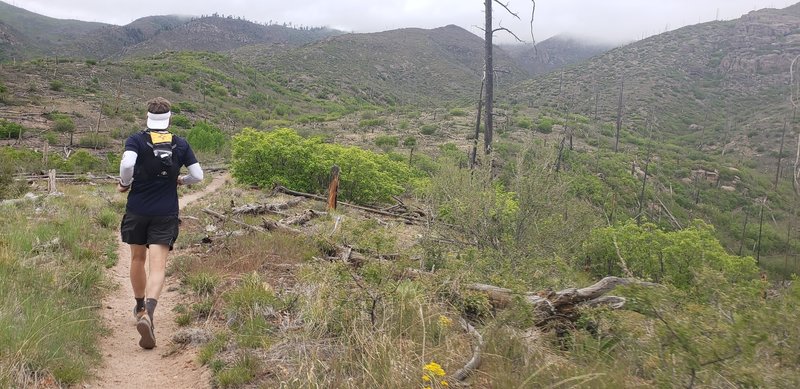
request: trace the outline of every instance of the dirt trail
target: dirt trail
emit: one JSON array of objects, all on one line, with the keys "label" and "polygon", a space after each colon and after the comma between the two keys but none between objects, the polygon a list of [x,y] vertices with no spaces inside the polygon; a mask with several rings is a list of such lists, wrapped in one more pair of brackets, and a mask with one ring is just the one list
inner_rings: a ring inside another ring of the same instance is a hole
[{"label": "dirt trail", "polygon": [[[210,372],[196,363],[194,351],[180,351],[173,353],[171,338],[177,329],[173,309],[180,299],[180,295],[176,287],[180,281],[168,276],[154,318],[157,347],[152,350],[141,349],[138,345],[139,335],[135,328],[135,321],[132,315],[134,301],[129,279],[130,253],[128,245],[118,241],[118,264],[110,270],[111,282],[119,286],[103,301],[103,321],[112,333],[100,340],[100,347],[103,363],[95,371],[96,379],[83,387],[90,388],[210,388]],[[227,175],[217,175],[209,185],[201,191],[184,196],[179,200],[181,208],[208,194],[215,192],[224,184]],[[177,252],[173,252],[169,257],[174,258]]]}]

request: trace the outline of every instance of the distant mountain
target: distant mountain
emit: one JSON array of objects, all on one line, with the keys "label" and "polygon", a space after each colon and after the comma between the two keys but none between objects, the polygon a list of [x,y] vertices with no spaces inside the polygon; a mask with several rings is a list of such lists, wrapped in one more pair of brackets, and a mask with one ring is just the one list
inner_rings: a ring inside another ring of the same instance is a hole
[{"label": "distant mountain", "polygon": [[791,115],[789,102],[790,64],[800,53],[800,4],[783,9],[766,9],[752,12],[736,20],[711,22],[690,26],[648,38],[610,51],[587,62],[567,69],[562,80],[560,74],[549,74],[519,85],[513,92],[514,99],[536,105],[562,101],[561,105],[571,111],[593,116],[597,106],[599,118],[614,121],[616,114],[620,83],[624,78],[624,127],[644,133],[648,127],[647,120],[653,120],[654,136],[707,149],[724,147],[773,149],[779,141],[784,118]]},{"label": "distant mountain", "polygon": [[[234,57],[263,70],[282,74],[293,88],[307,91],[314,96],[351,96],[368,101],[384,103],[417,102],[476,98],[479,89],[483,65],[483,39],[457,26],[451,25],[430,30],[411,28],[364,34],[349,34],[333,37],[292,50],[279,51],[257,46],[250,46],[234,51]],[[508,71],[498,77],[498,84],[502,89],[527,77],[526,72],[516,66],[511,58],[501,50],[497,50],[495,56],[496,65]]]},{"label": "distant mountain", "polygon": [[168,31],[188,22],[191,18],[175,15],[164,15],[160,16],[151,16],[138,19],[127,25],[123,26],[108,25],[96,30],[91,31],[73,42],[67,50],[74,55],[79,54],[86,57],[100,59],[122,54],[127,48],[146,41],[163,32]]},{"label": "distant mountain", "polygon": [[0,1],[0,50],[0,60],[10,59],[17,56],[25,58],[41,55],[46,55],[57,51],[61,48],[70,44],[84,35],[108,25],[100,23],[58,19],[48,17],[25,10]]},{"label": "distant mountain", "polygon": [[183,23],[163,29],[157,34],[132,46],[126,48],[118,54],[122,56],[136,56],[152,54],[164,51],[203,51],[220,52],[229,51],[240,47],[257,44],[298,46],[343,33],[339,31],[326,28],[297,29],[278,25],[264,25],[237,18],[212,16],[196,19],[192,19]]},{"label": "distant mountain", "polygon": [[0,60],[19,59],[29,59],[44,56],[103,59],[157,54],[166,51],[201,51],[222,52],[253,44],[298,46],[343,33],[327,28],[292,28],[279,25],[262,25],[239,18],[212,16],[199,18],[171,15],[144,17],[124,26],[49,18],[0,1]]},{"label": "distant mountain", "polygon": [[616,46],[609,44],[593,43],[566,35],[557,35],[534,45],[530,44],[514,44],[501,46],[518,64],[522,68],[532,75],[542,74],[574,64],[579,63],[605,52]]}]

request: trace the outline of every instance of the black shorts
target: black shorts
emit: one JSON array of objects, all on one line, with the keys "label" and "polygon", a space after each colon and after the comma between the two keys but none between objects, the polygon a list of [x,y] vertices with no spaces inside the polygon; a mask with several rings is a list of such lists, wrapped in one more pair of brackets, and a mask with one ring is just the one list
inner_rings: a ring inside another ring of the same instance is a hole
[{"label": "black shorts", "polygon": [[120,229],[122,241],[129,244],[142,245],[148,246],[152,244],[168,245],[171,251],[178,236],[180,222],[178,216],[143,216],[127,212],[123,217]]}]

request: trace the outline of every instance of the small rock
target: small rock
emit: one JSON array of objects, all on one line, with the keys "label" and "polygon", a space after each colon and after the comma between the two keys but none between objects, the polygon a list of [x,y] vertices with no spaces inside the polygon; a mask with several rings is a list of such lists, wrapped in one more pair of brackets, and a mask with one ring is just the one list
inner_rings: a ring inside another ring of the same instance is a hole
[{"label": "small rock", "polygon": [[182,329],[175,333],[172,338],[173,342],[180,344],[191,344],[196,345],[205,344],[213,338],[213,334],[208,330],[197,328],[185,328],[187,329]]},{"label": "small rock", "polygon": [[179,289],[179,287],[177,286],[171,286],[167,288],[167,292],[171,292],[178,291]]}]

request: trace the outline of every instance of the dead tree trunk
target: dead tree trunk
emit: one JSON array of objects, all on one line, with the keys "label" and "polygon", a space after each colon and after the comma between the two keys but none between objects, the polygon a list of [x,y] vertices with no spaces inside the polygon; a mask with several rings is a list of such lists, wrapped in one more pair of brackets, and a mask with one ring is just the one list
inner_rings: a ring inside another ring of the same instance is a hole
[{"label": "dead tree trunk", "polygon": [[624,82],[624,77],[620,79],[620,89],[619,94],[617,115],[616,128],[615,140],[614,153],[618,152],[619,140],[620,133],[622,121],[623,109],[623,104]]},{"label": "dead tree trunk", "polygon": [[761,244],[762,235],[763,227],[763,209],[767,199],[766,197],[762,200],[759,212],[759,231],[757,243],[757,255],[756,259],[757,265],[760,264]]},{"label": "dead tree trunk", "polygon": [[328,210],[336,210],[337,206],[338,193],[339,179],[340,168],[336,165],[334,165],[331,170],[331,182],[329,186],[329,190],[328,201],[327,206]]},{"label": "dead tree trunk", "polygon": [[742,233],[740,242],[740,246],[738,252],[738,256],[741,256],[743,252],[744,243],[746,236],[746,230],[748,222],[749,217],[749,213],[745,208],[745,216]]},{"label": "dead tree trunk", "polygon": [[[604,296],[618,286],[633,284],[652,287],[661,285],[628,278],[609,276],[590,286],[581,289],[570,288],[555,292],[529,292],[522,295],[523,301],[531,305],[542,324],[552,317],[559,317],[575,321],[578,317],[576,310],[578,305],[593,306],[605,305],[615,309],[623,308],[626,302],[626,298],[614,296]],[[492,305],[498,308],[503,308],[509,305],[516,294],[512,290],[484,284],[470,284],[469,289],[486,293]]]},{"label": "dead tree trunk", "polygon": [[784,122],[779,152],[777,159],[776,173],[774,182],[773,187],[774,191],[776,189],[779,181],[781,170],[781,164],[783,155],[785,136],[788,123],[786,119]]},{"label": "dead tree trunk", "polygon": [[477,163],[477,151],[479,140],[480,129],[482,108],[483,104],[483,94],[485,83],[486,76],[484,72],[483,80],[482,78],[477,108],[477,115],[475,129],[472,152],[470,156],[470,168],[474,168]]},{"label": "dead tree trunk", "polygon": [[646,183],[648,176],[649,159],[645,163],[644,175],[641,189],[639,197],[639,207],[636,218],[637,225],[641,225],[641,216],[643,209],[645,191],[646,187]]},{"label": "dead tree trunk", "polygon": [[485,0],[485,91],[486,89],[484,106],[486,111],[484,133],[484,150],[486,155],[491,154],[493,137],[493,93],[494,79],[493,56],[493,36],[494,30],[492,24],[492,6],[493,0]]}]

